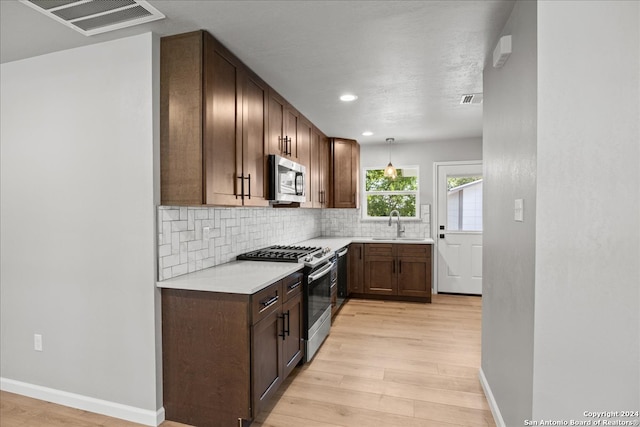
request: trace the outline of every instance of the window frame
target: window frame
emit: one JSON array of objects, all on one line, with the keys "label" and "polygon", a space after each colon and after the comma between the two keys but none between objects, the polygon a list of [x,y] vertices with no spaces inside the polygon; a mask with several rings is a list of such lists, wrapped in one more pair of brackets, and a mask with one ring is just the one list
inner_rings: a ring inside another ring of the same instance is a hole
[{"label": "window frame", "polygon": [[366,191],[366,181],[367,171],[372,170],[379,170],[384,171],[386,165],[381,166],[363,167],[362,170],[362,192],[361,190],[362,198],[361,202],[362,210],[362,220],[369,221],[388,221],[388,216],[370,216],[367,214],[368,208],[368,195],[415,195],[415,216],[401,216],[401,219],[407,221],[421,221],[420,204],[420,169],[419,165],[405,165],[395,166],[397,170],[400,169],[415,169],[416,173],[416,177],[417,189],[409,191]]}]

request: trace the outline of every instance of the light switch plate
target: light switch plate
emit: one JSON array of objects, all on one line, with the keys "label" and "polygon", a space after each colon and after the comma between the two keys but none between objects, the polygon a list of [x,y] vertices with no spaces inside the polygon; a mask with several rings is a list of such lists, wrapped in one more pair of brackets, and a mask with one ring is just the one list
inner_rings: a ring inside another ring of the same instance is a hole
[{"label": "light switch plate", "polygon": [[514,208],[514,220],[518,222],[523,222],[524,218],[524,204],[523,199],[515,199]]},{"label": "light switch plate", "polygon": [[41,334],[34,334],[34,350],[39,351],[43,351],[43,347],[42,336]]}]

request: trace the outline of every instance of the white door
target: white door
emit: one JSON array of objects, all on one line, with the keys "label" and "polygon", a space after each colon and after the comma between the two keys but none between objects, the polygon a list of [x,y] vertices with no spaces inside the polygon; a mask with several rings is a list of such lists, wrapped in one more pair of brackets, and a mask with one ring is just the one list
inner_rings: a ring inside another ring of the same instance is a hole
[{"label": "white door", "polygon": [[482,294],[482,165],[480,161],[472,162],[451,162],[435,164],[436,192],[435,238],[437,250],[437,293]]}]

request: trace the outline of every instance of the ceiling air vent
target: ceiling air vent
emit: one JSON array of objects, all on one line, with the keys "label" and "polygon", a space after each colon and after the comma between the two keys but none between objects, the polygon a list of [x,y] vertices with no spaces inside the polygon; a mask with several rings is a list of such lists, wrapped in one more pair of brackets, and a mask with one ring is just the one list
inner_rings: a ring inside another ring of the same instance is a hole
[{"label": "ceiling air vent", "polygon": [[482,104],[483,102],[483,94],[481,93],[477,93],[475,94],[468,94],[462,95],[461,99],[460,104]]},{"label": "ceiling air vent", "polygon": [[165,18],[166,17],[146,1],[138,0],[20,0],[20,2],[81,33],[88,36],[115,30],[140,24]]}]

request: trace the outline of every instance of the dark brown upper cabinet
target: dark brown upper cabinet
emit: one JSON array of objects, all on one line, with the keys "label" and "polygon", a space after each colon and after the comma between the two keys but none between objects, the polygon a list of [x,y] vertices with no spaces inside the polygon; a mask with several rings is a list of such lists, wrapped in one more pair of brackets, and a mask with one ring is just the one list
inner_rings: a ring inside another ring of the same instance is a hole
[{"label": "dark brown upper cabinet", "polygon": [[161,38],[161,203],[167,205],[187,205],[266,206],[265,179],[266,155],[266,125],[268,114],[269,87],[237,58],[206,31],[195,32]]},{"label": "dark brown upper cabinet", "polygon": [[161,151],[161,204],[169,205],[268,206],[268,183],[267,154],[279,155],[304,165],[307,170],[306,196],[308,201],[301,207],[328,208],[357,208],[359,204],[359,144],[354,140],[335,138],[329,139],[307,119],[205,30],[161,38]]},{"label": "dark brown upper cabinet", "polygon": [[298,157],[297,162],[305,166],[306,170],[305,193],[307,202],[301,204],[300,206],[308,208],[313,207],[312,192],[312,176],[314,172],[311,162],[311,134],[313,126],[304,116],[300,115],[297,120],[297,137]]},{"label": "dark brown upper cabinet", "polygon": [[268,142],[268,154],[278,155],[299,163],[299,153],[297,132],[299,113],[281,96],[274,90],[270,88],[269,95]]},{"label": "dark brown upper cabinet", "polygon": [[331,207],[330,182],[330,169],[329,140],[321,131],[314,126],[311,131],[310,158],[311,171],[308,178],[311,183],[311,193],[309,198],[314,208],[326,208]]},{"label": "dark brown upper cabinet", "polygon": [[359,178],[360,156],[360,147],[356,140],[336,138],[331,138],[330,143],[331,154],[332,196],[333,200],[332,207],[337,208],[358,208],[359,204]]}]

